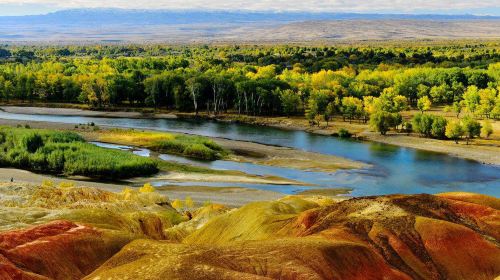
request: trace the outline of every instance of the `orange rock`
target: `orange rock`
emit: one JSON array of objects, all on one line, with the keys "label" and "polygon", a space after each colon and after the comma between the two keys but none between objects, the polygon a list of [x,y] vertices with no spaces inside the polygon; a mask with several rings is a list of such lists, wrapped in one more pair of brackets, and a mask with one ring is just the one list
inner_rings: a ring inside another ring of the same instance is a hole
[{"label": "orange rock", "polygon": [[43,279],[80,279],[91,272],[103,263],[125,245],[129,240],[120,236],[115,237],[95,229],[83,225],[79,225],[66,221],[56,221],[47,224],[23,230],[17,230],[0,234],[0,253],[2,257],[0,274],[11,275],[11,279]]}]

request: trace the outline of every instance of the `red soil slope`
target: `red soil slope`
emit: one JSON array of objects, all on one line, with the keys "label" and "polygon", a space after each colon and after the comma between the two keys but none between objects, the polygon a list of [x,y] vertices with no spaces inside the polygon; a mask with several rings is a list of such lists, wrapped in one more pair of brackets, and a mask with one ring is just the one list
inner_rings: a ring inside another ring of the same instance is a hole
[{"label": "red soil slope", "polygon": [[94,270],[119,250],[129,241],[118,236],[112,237],[92,228],[80,225],[67,221],[55,221],[47,224],[27,229],[12,231],[0,234],[0,279],[4,280],[15,279],[80,279]]}]

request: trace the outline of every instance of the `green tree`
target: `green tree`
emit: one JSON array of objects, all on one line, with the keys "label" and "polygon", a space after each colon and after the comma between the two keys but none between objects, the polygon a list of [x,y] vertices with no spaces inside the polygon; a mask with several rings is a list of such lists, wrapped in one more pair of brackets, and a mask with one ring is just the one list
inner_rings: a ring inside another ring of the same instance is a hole
[{"label": "green tree", "polygon": [[445,137],[446,128],[447,124],[447,120],[443,117],[439,116],[436,116],[433,120],[431,129],[431,133],[434,138],[440,139],[444,139]]},{"label": "green tree", "polygon": [[421,97],[427,96],[428,98],[429,92],[429,87],[424,84],[419,84],[417,87],[417,94],[418,98],[423,98]]},{"label": "green tree", "polygon": [[463,103],[459,101],[455,101],[451,106],[446,106],[444,109],[445,112],[454,112],[456,114],[456,118],[459,118],[460,114],[462,111],[463,107]]},{"label": "green tree", "polygon": [[481,130],[481,124],[477,121],[470,117],[466,117],[462,120],[462,124],[467,145],[468,145],[469,141],[470,140],[477,136],[480,136]]},{"label": "green tree", "polygon": [[286,90],[280,90],[278,91],[280,96],[281,104],[284,113],[288,116],[295,114],[298,112],[300,107],[301,101],[300,95],[292,90],[288,89]]},{"label": "green tree", "polygon": [[479,105],[477,108],[477,113],[480,115],[487,116],[485,117],[490,118],[491,114],[493,111],[495,107],[497,92],[494,88],[489,88],[485,89],[479,90],[479,94],[480,98]]},{"label": "green tree", "polygon": [[393,88],[386,88],[382,93],[379,98],[374,101],[375,110],[380,111],[384,111],[394,113],[400,112],[408,109],[408,105],[407,98],[401,95],[397,95]]},{"label": "green tree", "polygon": [[469,86],[463,96],[464,100],[463,101],[466,108],[469,112],[474,113],[477,109],[480,103],[480,97],[478,88],[475,86]]},{"label": "green tree", "polygon": [[427,137],[431,137],[432,135],[432,126],[434,119],[433,115],[421,114],[420,113],[415,115],[412,119],[412,125],[415,132],[419,133],[423,136]]},{"label": "green tree", "polygon": [[383,135],[387,135],[385,134],[391,129],[389,128],[397,126],[401,123],[402,119],[400,114],[398,113],[391,113],[383,111],[380,111],[375,113],[370,116],[370,126],[376,131],[380,132],[382,136]]},{"label": "green tree", "polygon": [[337,110],[335,102],[330,102],[327,106],[327,107],[324,114],[324,118],[328,127],[328,124],[330,120],[335,114]]},{"label": "green tree", "polygon": [[354,118],[360,117],[359,116],[363,115],[363,102],[359,98],[353,97],[344,97],[342,100],[342,113],[348,118],[350,123]]},{"label": "green tree", "polygon": [[453,95],[452,91],[449,88],[445,83],[441,84],[442,85],[432,87],[429,93],[434,103],[443,103],[450,99],[453,99],[452,95]]}]

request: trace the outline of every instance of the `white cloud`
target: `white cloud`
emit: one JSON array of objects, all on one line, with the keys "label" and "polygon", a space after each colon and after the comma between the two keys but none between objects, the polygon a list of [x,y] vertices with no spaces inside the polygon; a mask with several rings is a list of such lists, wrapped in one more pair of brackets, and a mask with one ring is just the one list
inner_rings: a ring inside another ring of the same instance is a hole
[{"label": "white cloud", "polygon": [[500,6],[498,0],[386,0],[273,0],[213,0],[209,1],[201,0],[137,0],[133,1],[127,0],[68,0],[64,1],[48,0],[0,0],[0,5],[5,4],[14,5],[18,4],[23,5],[36,5],[51,6],[56,9],[75,8],[87,8],[108,7],[142,9],[228,9],[253,10],[290,10],[344,12],[382,12],[386,11],[395,12],[408,12],[423,11],[428,12],[465,11],[492,8],[498,9]]}]

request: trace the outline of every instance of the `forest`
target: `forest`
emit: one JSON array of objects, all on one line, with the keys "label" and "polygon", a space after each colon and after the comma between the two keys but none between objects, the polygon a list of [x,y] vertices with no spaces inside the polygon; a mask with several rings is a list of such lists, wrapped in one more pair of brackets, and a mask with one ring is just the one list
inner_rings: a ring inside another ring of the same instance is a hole
[{"label": "forest", "polygon": [[[204,112],[213,115],[228,113],[256,116],[305,116],[314,126],[339,116],[349,122],[356,121],[368,123],[382,134],[393,128],[414,131],[428,137],[456,139],[464,136],[468,139],[478,135],[481,127],[477,119],[500,119],[500,42],[450,42],[436,44],[414,44],[410,42],[398,42],[387,45],[364,45],[303,47],[299,46],[164,46],[160,45],[60,46],[0,46],[0,97],[3,101],[80,103],[94,109],[104,109],[122,106],[161,109],[195,113]],[[436,106],[457,114],[458,121],[452,123],[434,116],[425,115],[427,111]],[[410,120],[403,120],[401,112],[414,108],[422,112]]]}]

